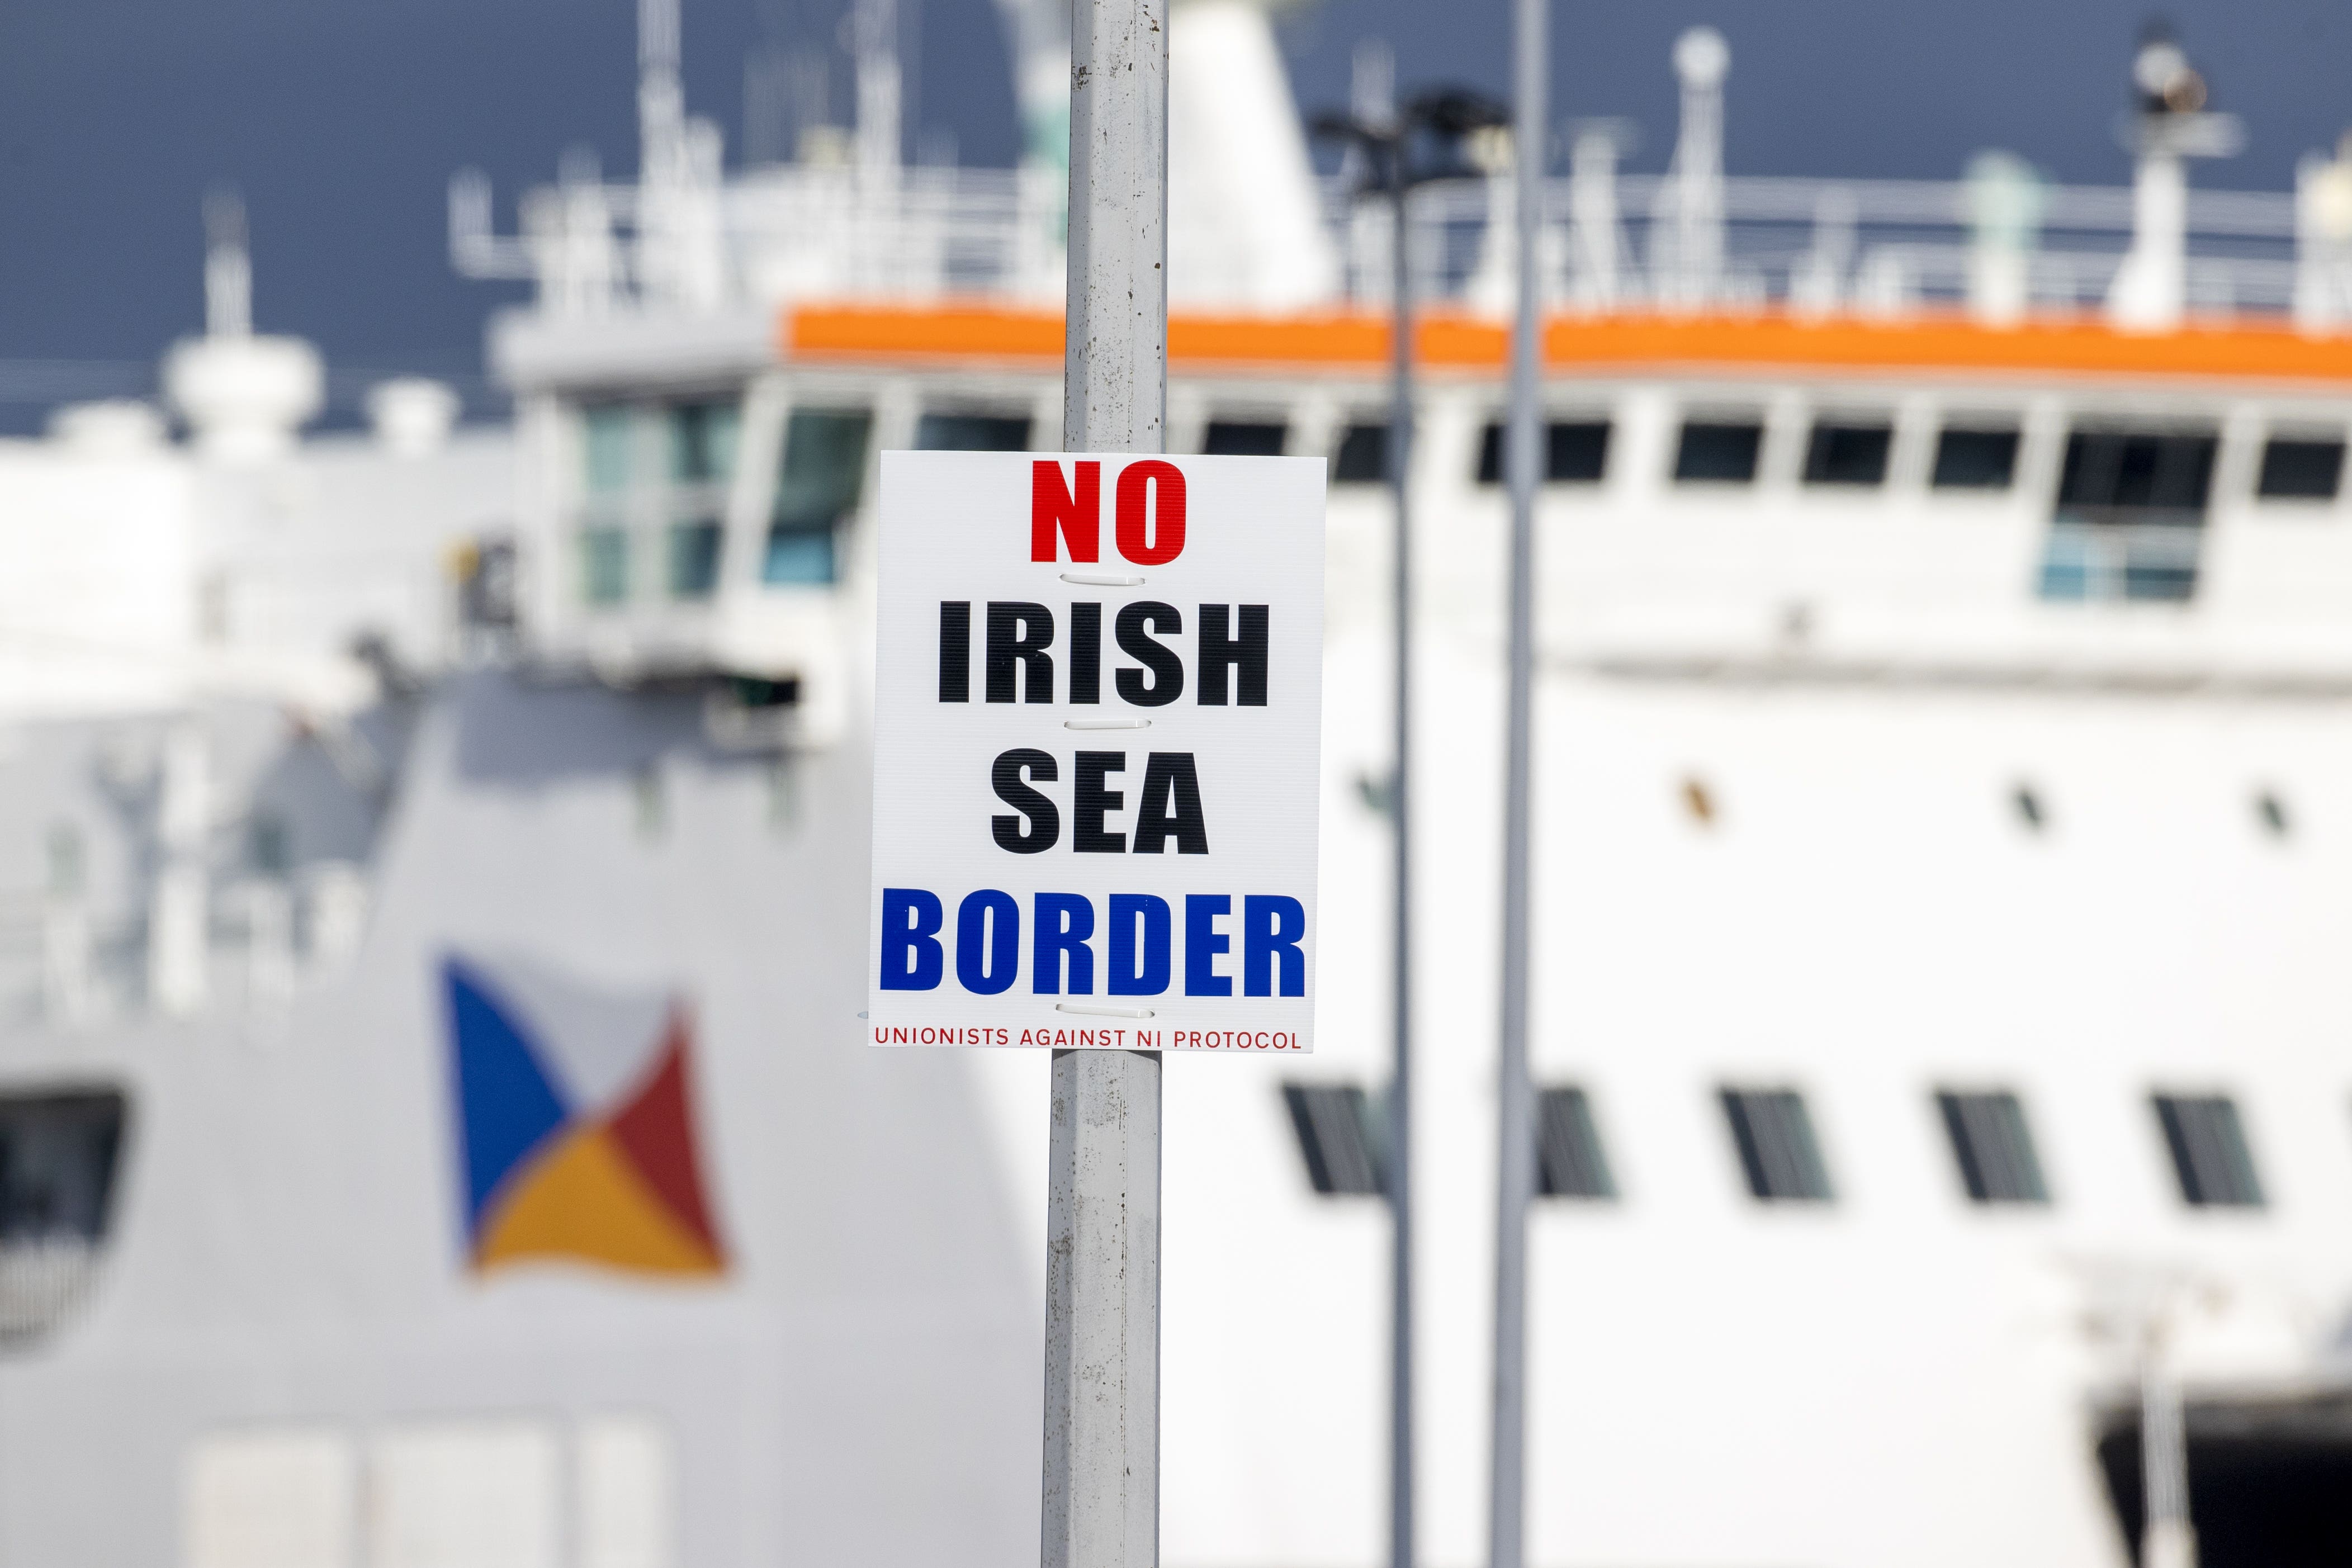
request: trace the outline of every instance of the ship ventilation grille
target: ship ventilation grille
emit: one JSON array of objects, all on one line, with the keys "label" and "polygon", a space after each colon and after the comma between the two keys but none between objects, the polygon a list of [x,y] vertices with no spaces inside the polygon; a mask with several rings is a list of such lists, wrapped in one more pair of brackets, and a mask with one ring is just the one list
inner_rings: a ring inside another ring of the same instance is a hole
[{"label": "ship ventilation grille", "polygon": [[2185,1096],[2157,1094],[2151,1100],[2174,1166],[2183,1200],[2194,1207],[2262,1207],[2265,1200],[2235,1102],[2225,1096]]},{"label": "ship ventilation grille", "polygon": [[1834,1196],[1802,1095],[1794,1090],[1724,1088],[1719,1093],[1749,1191],[1756,1199],[1770,1202],[1830,1202]]},{"label": "ship ventilation grille", "polygon": [[1614,1199],[1618,1194],[1584,1090],[1574,1086],[1541,1090],[1538,1103],[1538,1188],[1542,1196],[1593,1199]]},{"label": "ship ventilation grille", "polygon": [[2050,1200],[2021,1103],[2013,1092],[1964,1092],[1947,1091],[1937,1093],[1937,1106],[1969,1199],[1979,1204],[2047,1204]]},{"label": "ship ventilation grille", "polygon": [[1372,1101],[1358,1085],[1285,1085],[1284,1096],[1314,1191],[1325,1196],[1368,1196],[1383,1192],[1385,1171],[1373,1119]]}]

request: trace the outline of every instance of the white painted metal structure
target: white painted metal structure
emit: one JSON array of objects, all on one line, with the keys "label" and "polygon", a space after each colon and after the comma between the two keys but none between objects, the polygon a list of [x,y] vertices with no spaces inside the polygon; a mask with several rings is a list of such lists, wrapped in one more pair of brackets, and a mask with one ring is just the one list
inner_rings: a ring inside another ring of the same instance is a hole
[{"label": "white painted metal structure", "polygon": [[[0,1556],[199,1566],[1025,1562],[1035,1557],[1047,1061],[866,1051],[855,1043],[869,558],[856,479],[876,449],[961,434],[1042,445],[1065,403],[1057,355],[826,358],[782,339],[775,308],[855,294],[929,307],[947,283],[1055,299],[1054,207],[1020,177],[904,169],[880,192],[830,164],[727,176],[648,52],[645,178],[571,177],[527,200],[521,242],[491,237],[478,185],[457,193],[458,259],[536,277],[540,302],[493,329],[519,406],[512,430],[288,440],[245,466],[124,408],[73,411],[48,441],[0,444],[14,555],[0,622],[0,1118],[68,1089],[130,1098],[110,1222],[79,1233],[0,1201]],[[1546,380],[1548,421],[1609,427],[1598,477],[1546,484],[1538,504],[1530,1069],[1539,1090],[1583,1089],[1616,1197],[1538,1199],[1529,1245],[1527,1558],[1535,1563],[2122,1564],[2134,1519],[2110,1501],[2143,1385],[2180,1388],[2191,1525],[2213,1562],[2224,1538],[2200,1460],[2231,1431],[2341,1430],[2352,1176],[2342,988],[2352,789],[2352,497],[2309,465],[2352,429],[2347,377],[1837,367],[1792,360],[1743,367],[1624,361]],[[1385,1219],[1374,1202],[1312,1191],[1283,1087],[1379,1088],[1388,1045],[1386,823],[1364,786],[1389,767],[1388,509],[1343,473],[1330,507],[1319,1050],[1308,1063],[1179,1062],[1165,1077],[1160,1554],[1174,1564],[1364,1563],[1384,1550]],[[1418,956],[1422,1556],[1463,1564],[1487,1549],[1487,1503],[1506,497],[1478,476],[1500,378],[1472,364],[1430,376],[1415,442]],[[730,1268],[699,1286],[569,1266],[467,1270],[436,966],[449,951],[509,951],[618,988],[677,988],[695,1001],[705,1151]],[[2040,190],[1988,237],[1969,184],[1879,184],[1625,174],[1593,147],[1546,196],[1549,298],[1596,317],[1681,299],[1654,238],[1720,211],[1717,323],[1767,322],[1793,292],[1835,332],[1997,295],[1999,319],[2104,308],[2133,229],[2128,191]],[[2191,329],[2274,306],[2273,343],[2328,346],[2347,297],[2341,162],[2318,161],[2294,194],[2188,194],[2179,308]],[[1376,363],[1177,361],[1167,400],[1171,450],[1279,423],[1285,450],[1340,457],[1379,411]],[[2066,488],[2075,441],[2212,441],[2200,520],[2147,520]],[[1935,1094],[2015,1093],[2050,1201],[1974,1202]],[[1801,1093],[1829,1201],[1758,1200],[1720,1091]],[[2151,1094],[2231,1101],[2263,1202],[2189,1202]],[[1441,298],[1477,270],[1485,192],[1427,195],[1412,239]],[[868,422],[813,532],[789,507],[795,413],[811,448]],[[1689,425],[1755,431],[1750,477],[1677,478]],[[1946,435],[2014,433],[2006,484],[1943,484]],[[1378,298],[1386,235],[1331,224],[1339,289]],[[1823,480],[1818,430],[1885,431],[1875,480]]]}]

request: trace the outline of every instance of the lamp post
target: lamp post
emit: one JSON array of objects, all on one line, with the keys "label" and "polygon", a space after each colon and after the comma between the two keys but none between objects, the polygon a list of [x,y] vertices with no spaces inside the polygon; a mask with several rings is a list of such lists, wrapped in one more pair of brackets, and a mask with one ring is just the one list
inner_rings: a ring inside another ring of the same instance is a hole
[{"label": "lamp post", "polygon": [[1387,1104],[1389,1124],[1384,1176],[1393,1225],[1391,1422],[1391,1568],[1413,1568],[1413,1524],[1412,1210],[1410,1179],[1411,1092],[1411,873],[1409,792],[1411,746],[1411,573],[1409,477],[1412,427],[1412,306],[1407,217],[1411,193],[1419,185],[1477,173],[1464,158],[1464,141],[1473,133],[1507,123],[1504,108],[1471,89],[1442,87],[1418,94],[1395,114],[1381,117],[1326,113],[1312,121],[1315,135],[1352,144],[1363,156],[1364,176],[1356,196],[1377,195],[1388,204],[1391,218],[1391,375],[1390,420],[1383,445],[1384,468],[1393,504],[1394,758],[1388,802],[1393,826],[1394,910],[1392,956],[1393,1063]]}]

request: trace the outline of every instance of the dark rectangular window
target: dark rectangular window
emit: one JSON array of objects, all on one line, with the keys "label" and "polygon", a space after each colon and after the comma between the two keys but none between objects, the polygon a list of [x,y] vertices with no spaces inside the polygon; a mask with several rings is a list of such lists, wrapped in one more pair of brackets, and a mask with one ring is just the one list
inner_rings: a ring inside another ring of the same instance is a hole
[{"label": "dark rectangular window", "polygon": [[1604,477],[1611,429],[1609,422],[1558,422],[1547,427],[1546,477],[1549,483],[1597,483]]},{"label": "dark rectangular window", "polygon": [[1537,1101],[1538,1139],[1538,1191],[1540,1196],[1595,1199],[1613,1199],[1619,1195],[1591,1111],[1589,1097],[1580,1087],[1541,1089]]},{"label": "dark rectangular window", "polygon": [[1886,426],[1823,423],[1815,423],[1809,437],[1803,477],[1807,486],[1878,486],[1885,482],[1892,434]]},{"label": "dark rectangular window", "polygon": [[100,1090],[0,1096],[0,1344],[18,1351],[82,1315],[100,1281],[100,1257],[111,1226],[119,1166],[128,1130],[126,1099],[119,1092]]},{"label": "dark rectangular window", "polygon": [[93,1244],[105,1240],[110,1223],[117,1167],[126,1129],[126,1101],[120,1092],[100,1090],[0,1097],[0,1248],[61,1239]]},{"label": "dark rectangular window", "polygon": [[2012,484],[2019,438],[2018,431],[1947,428],[1939,434],[1931,482],[1934,488],[2005,490]]},{"label": "dark rectangular window", "polygon": [[2203,526],[2218,440],[2213,434],[2091,431],[2071,434],[2042,565],[2041,593],[2044,599],[2184,601],[2193,598],[2199,576]]},{"label": "dark rectangular window", "polygon": [[667,409],[671,479],[683,484],[724,483],[732,473],[740,427],[740,410],[733,401],[677,403]]},{"label": "dark rectangular window", "polygon": [[1387,424],[1359,423],[1346,426],[1332,465],[1331,482],[1335,484],[1377,484],[1386,479]]},{"label": "dark rectangular window", "polygon": [[2200,515],[2206,507],[2218,439],[2210,434],[2164,434],[2078,430],[2069,436],[2061,482],[2059,505],[2062,511],[2097,514],[2124,511]]},{"label": "dark rectangular window", "polygon": [[2021,1101],[2013,1092],[1967,1092],[1938,1091],[1936,1101],[1969,1199],[1979,1204],[2048,1204],[2049,1197]]},{"label": "dark rectangular window", "polygon": [[694,600],[710,597],[717,588],[723,537],[722,526],[715,519],[703,518],[673,524],[668,530],[667,559],[667,587],[673,599]]},{"label": "dark rectangular window", "polygon": [[2158,1093],[2151,1097],[2184,1201],[2194,1207],[2263,1207],[2265,1200],[2237,1108],[2228,1096],[2178,1096]]},{"label": "dark rectangular window", "polygon": [[[1607,422],[1551,422],[1545,426],[1544,483],[1596,483],[1603,477],[1611,427]],[[1502,484],[1506,427],[1498,423],[1490,423],[1483,430],[1475,481],[1482,486]]]},{"label": "dark rectangular window", "polygon": [[1381,1142],[1373,1122],[1374,1103],[1359,1086],[1286,1084],[1282,1091],[1313,1190],[1326,1196],[1377,1196],[1384,1190],[1384,1163],[1381,1156]]},{"label": "dark rectangular window", "polygon": [[1207,424],[1202,450],[1204,455],[1272,456],[1282,455],[1286,443],[1287,428],[1284,423],[1215,420]]},{"label": "dark rectangular window", "polygon": [[836,580],[836,530],[859,504],[873,418],[868,409],[795,409],[790,415],[761,570],[763,582],[824,584]]},{"label": "dark rectangular window", "polygon": [[1027,450],[1032,423],[1029,415],[932,412],[923,413],[919,419],[914,445],[919,450],[1016,452]]},{"label": "dark rectangular window", "polygon": [[2258,495],[2266,498],[2327,500],[2334,498],[2338,492],[2346,446],[2343,441],[2271,439],[2264,447],[2258,485]]},{"label": "dark rectangular window", "polygon": [[1762,434],[1761,425],[1754,423],[1709,422],[1693,421],[1683,425],[1677,449],[1674,476],[1677,482],[1750,483],[1755,477]]},{"label": "dark rectangular window", "polygon": [[1834,1196],[1802,1096],[1796,1091],[1724,1088],[1719,1094],[1751,1197],[1768,1202],[1830,1202]]}]

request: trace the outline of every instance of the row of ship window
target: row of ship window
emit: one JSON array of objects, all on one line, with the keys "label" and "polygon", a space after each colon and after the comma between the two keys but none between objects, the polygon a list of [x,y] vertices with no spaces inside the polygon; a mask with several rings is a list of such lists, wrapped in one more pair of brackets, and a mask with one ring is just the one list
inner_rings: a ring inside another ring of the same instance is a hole
[{"label": "row of ship window", "polygon": [[[2088,429],[2071,433],[2060,485],[2059,505],[2201,511],[2207,503],[2218,436],[2210,433]],[[1887,482],[1894,432],[1890,423],[1853,419],[1817,421],[1808,432],[1801,480],[1815,487],[1876,488]],[[1671,476],[1680,484],[1746,485],[1757,480],[1765,427],[1754,418],[1699,418],[1685,421],[1678,432]],[[2018,427],[1988,423],[1939,429],[1928,477],[1931,488],[2000,492],[2013,484],[2020,441]],[[2270,500],[2329,500],[2339,492],[2347,444],[2340,439],[2273,436],[2265,441],[2256,482],[2256,495]],[[1605,476],[1612,426],[1604,421],[1552,422],[1545,427],[1544,476],[1547,483],[1597,483]],[[1386,427],[1356,423],[1344,432],[1331,471],[1334,484],[1371,483],[1385,477]],[[1202,448],[1209,454],[1279,455],[1286,432],[1282,425],[1211,423]],[[1503,478],[1504,427],[1490,422],[1482,432],[1475,478],[1480,485],[1498,485]]]},{"label": "row of ship window", "polygon": [[[740,406],[730,399],[596,406],[583,410],[579,570],[583,601],[603,607],[646,597],[691,601],[715,593],[720,569],[726,494],[737,465]],[[2220,439],[2213,431],[2088,429],[2070,433],[2056,500],[2060,521],[2095,530],[2054,559],[2046,596],[2093,597],[2113,554],[2119,597],[2185,598],[2194,583],[2193,548],[2180,532],[2203,521]],[[826,584],[837,579],[836,532],[859,504],[873,432],[873,413],[865,407],[799,407],[788,420],[758,573],[765,584]],[[1885,485],[1894,439],[1891,420],[1846,414],[1816,422],[1807,434],[1801,481],[1811,487],[1864,491]],[[1736,487],[1757,480],[1766,431],[1758,416],[1690,417],[1678,429],[1671,476],[1680,485]],[[2020,442],[2018,427],[1987,421],[1939,429],[1928,477],[1934,489],[1996,493],[2013,486]],[[2338,495],[2346,459],[2343,439],[2273,435],[2264,444],[2254,488],[2263,499],[2324,501]],[[930,411],[918,420],[918,450],[1027,451],[1034,422],[1025,414]],[[1546,425],[1543,458],[1547,483],[1598,483],[1608,472],[1612,425],[1604,420],[1566,420]],[[1335,486],[1377,484],[1386,475],[1387,426],[1357,422],[1343,429],[1330,467]],[[1286,423],[1224,419],[1207,423],[1202,445],[1206,455],[1280,455],[1291,443]],[[1482,432],[1475,475],[1479,485],[1497,485],[1503,476],[1503,428],[1491,423]],[[2114,544],[2115,524],[2134,528],[2128,549]]]},{"label": "row of ship window", "polygon": [[[1801,1092],[1786,1087],[1723,1086],[1715,1096],[1749,1197],[1765,1204],[1832,1204],[1838,1194]],[[2022,1103],[2016,1092],[1947,1090],[1933,1096],[1959,1184],[1974,1205],[2048,1206],[2053,1202]],[[2194,1207],[2259,1208],[2266,1202],[2242,1119],[2230,1096],[2157,1094],[2149,1097],[2149,1110],[2168,1154],[2181,1201]],[[1292,1083],[1282,1090],[1307,1178],[1316,1193],[1331,1197],[1379,1195],[1385,1190],[1387,1134],[1380,1103],[1360,1086]],[[1544,1197],[1613,1201],[1621,1193],[1584,1089],[1560,1085],[1538,1091],[1537,1154],[1538,1193]]]},{"label": "row of ship window", "polygon": [[[2211,431],[2089,429],[2071,433],[2060,487],[2060,506],[2201,512],[2206,506],[2219,436]],[[1887,481],[1894,434],[1892,421],[1863,415],[1816,421],[1807,434],[1801,482],[1822,487],[1875,488]],[[1677,484],[1753,484],[1759,474],[1766,428],[1758,416],[1688,418],[1678,431],[1671,476]],[[1947,490],[2005,491],[2013,483],[2021,433],[2015,424],[1987,420],[1939,429],[1928,476],[1931,487]],[[2273,435],[2265,441],[2256,483],[2257,495],[2273,500],[2327,500],[2337,496],[2347,445],[2338,438]],[[1606,476],[1612,425],[1606,420],[1564,420],[1545,426],[1543,468],[1547,484],[1598,483]],[[1025,451],[1032,429],[1026,416],[933,413],[919,420],[916,444],[919,449]],[[1386,477],[1387,427],[1384,423],[1353,423],[1343,428],[1329,474],[1334,485],[1372,484]],[[1201,450],[1211,455],[1281,455],[1289,448],[1290,427],[1273,421],[1211,420],[1205,427]],[[1474,478],[1480,485],[1499,485],[1503,477],[1504,428],[1491,422],[1482,429]]]}]

